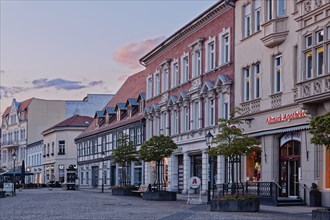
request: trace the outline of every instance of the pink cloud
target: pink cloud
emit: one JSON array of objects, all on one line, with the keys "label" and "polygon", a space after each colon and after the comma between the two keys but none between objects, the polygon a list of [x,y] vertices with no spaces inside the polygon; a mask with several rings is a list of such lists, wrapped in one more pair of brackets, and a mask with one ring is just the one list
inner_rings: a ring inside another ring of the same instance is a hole
[{"label": "pink cloud", "polygon": [[166,38],[162,35],[161,37],[157,37],[152,39],[149,39],[139,42],[128,43],[128,44],[122,46],[115,51],[113,55],[113,58],[116,62],[124,64],[133,69],[137,68],[141,66],[141,64],[139,64],[139,59],[146,54],[156,46],[162,41]]}]

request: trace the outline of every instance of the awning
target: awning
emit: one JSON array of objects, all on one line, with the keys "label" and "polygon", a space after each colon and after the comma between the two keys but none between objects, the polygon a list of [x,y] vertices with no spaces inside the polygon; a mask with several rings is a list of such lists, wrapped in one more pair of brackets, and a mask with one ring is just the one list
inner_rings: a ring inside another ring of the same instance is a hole
[{"label": "awning", "polygon": [[269,130],[257,132],[248,134],[248,136],[253,137],[263,136],[270,135],[285,133],[295,131],[306,130],[310,129],[309,123],[304,125],[296,126],[292,127],[288,127],[276,129]]},{"label": "awning", "polygon": [[[14,170],[8,170],[2,173],[0,173],[0,176],[14,176],[15,173],[15,176],[20,176],[22,175],[21,170],[22,169],[17,169],[17,171],[16,169],[14,173]],[[34,175],[34,173],[29,172],[25,171],[24,175]]]}]

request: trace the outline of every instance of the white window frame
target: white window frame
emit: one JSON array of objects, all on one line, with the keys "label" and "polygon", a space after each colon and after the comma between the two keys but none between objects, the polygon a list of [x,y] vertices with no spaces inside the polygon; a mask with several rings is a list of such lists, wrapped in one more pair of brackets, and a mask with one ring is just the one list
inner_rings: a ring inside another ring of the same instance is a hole
[{"label": "white window frame", "polygon": [[256,32],[260,31],[261,27],[261,0],[255,0],[254,3],[254,32]]},{"label": "white window frame", "polygon": [[[230,58],[231,55],[230,40],[231,42],[230,29],[228,28],[224,30],[224,31],[219,34],[219,43],[220,41],[219,49],[220,53],[219,60],[220,65],[223,65],[228,63],[231,61]],[[227,38],[227,42],[226,40]]]},{"label": "white window frame", "polygon": [[254,81],[254,99],[257,99],[261,97],[261,68],[260,63],[257,63],[253,65]]},{"label": "white window frame", "polygon": [[[285,0],[277,0],[276,3],[277,5],[276,10],[277,8],[276,13],[277,11],[277,17],[282,17],[286,16],[286,5],[287,1]],[[282,5],[282,9],[281,7]]]},{"label": "white window frame", "polygon": [[248,5],[243,6],[243,36],[244,38],[250,36],[251,34],[251,4],[246,4]]},{"label": "white window frame", "polygon": [[213,99],[210,99],[208,100],[209,104],[209,117],[208,115],[209,121],[209,126],[214,126],[215,124],[215,99],[211,98]]},{"label": "white window frame", "polygon": [[160,72],[158,71],[156,71],[154,75],[154,80],[155,78],[154,83],[154,96],[158,96],[160,93]]},{"label": "white window frame", "polygon": [[171,70],[171,77],[172,81],[171,85],[173,89],[174,88],[178,86],[179,84],[180,73],[179,72],[179,63],[177,59],[176,59],[172,62],[171,67],[172,67]]},{"label": "white window frame", "polygon": [[195,130],[199,129],[200,125],[199,127],[199,100],[195,100],[193,103],[193,127]]},{"label": "white window frame", "polygon": [[[283,69],[282,70],[283,63],[283,59],[282,54],[281,54],[274,57],[274,62],[273,67],[274,65],[273,82],[273,90],[274,94],[282,91],[282,87]],[[280,60],[280,64],[278,66],[277,62],[277,58],[278,59]]]},{"label": "white window frame", "polygon": [[[311,48],[313,43],[312,40],[312,35],[307,35],[309,36],[305,36],[305,46],[306,50],[307,48]],[[309,42],[309,38],[310,40],[310,45]]]},{"label": "white window frame", "polygon": [[[323,42],[324,40],[324,30],[323,29],[315,32],[316,44],[319,44]],[[320,40],[320,38],[322,35],[322,40]]]},{"label": "white window frame", "polygon": [[228,120],[229,118],[229,103],[228,102],[224,102],[223,105],[223,118]]},{"label": "white window frame", "polygon": [[202,73],[202,50],[200,49],[196,49],[193,51],[192,58],[193,58],[192,60],[192,64],[193,70],[192,68],[193,78],[201,75]]},{"label": "white window frame", "polygon": [[243,68],[243,85],[244,83],[243,88],[243,101],[245,102],[250,101],[251,97],[251,91],[250,93],[251,88],[250,75],[250,67],[245,67],[247,68]]},{"label": "white window frame", "polygon": [[172,124],[173,126],[173,135],[174,135],[178,134],[179,128],[179,114],[178,110],[173,110]]},{"label": "white window frame", "polygon": [[189,55],[190,54],[186,53],[182,56],[181,63],[182,61],[182,72],[181,70],[182,74],[181,80],[182,78],[181,84],[185,83],[189,81]]},{"label": "white window frame", "polygon": [[189,123],[190,125],[189,116],[189,108],[188,106],[184,106],[182,110],[183,122],[183,132],[188,132],[189,130]]},{"label": "white window frame", "polygon": [[207,72],[212,70],[215,69],[216,65],[216,44],[215,37],[211,37],[206,43],[205,46],[206,54],[205,61],[206,59],[205,71]]},{"label": "white window frame", "polygon": [[162,70],[162,92],[166,92],[169,88],[169,69],[167,67],[163,67]]},{"label": "white window frame", "polygon": [[151,99],[153,96],[153,82],[152,77],[150,74],[147,78],[147,99]]},{"label": "white window frame", "polygon": [[[306,79],[309,79],[313,77],[313,58],[312,51],[309,51],[305,52],[305,75]],[[308,73],[309,68],[309,64],[312,65],[310,67],[310,77],[309,75],[309,71]],[[312,62],[308,63],[309,58],[312,60],[310,61]]]},{"label": "white window frame", "polygon": [[266,13],[267,11],[266,15],[267,13],[266,19],[267,17],[267,21],[269,21],[273,19],[273,0],[267,0],[266,3]]},{"label": "white window frame", "polygon": [[[317,48],[316,51],[316,75],[319,76],[323,75],[324,67],[324,47],[319,47],[321,48]],[[320,52],[322,52],[322,58],[320,61],[319,56]],[[320,71],[320,67],[319,63],[322,62],[321,69]]]}]

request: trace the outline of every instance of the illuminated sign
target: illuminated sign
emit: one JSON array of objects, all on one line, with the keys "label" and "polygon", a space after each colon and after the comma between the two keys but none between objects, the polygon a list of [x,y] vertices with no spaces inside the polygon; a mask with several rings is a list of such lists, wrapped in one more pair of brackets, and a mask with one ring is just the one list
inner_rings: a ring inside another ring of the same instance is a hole
[{"label": "illuminated sign", "polygon": [[301,111],[296,111],[290,114],[281,114],[278,116],[272,117],[274,116],[267,117],[266,122],[268,124],[274,124],[276,123],[288,121],[288,122],[295,119],[304,118],[308,116],[304,110],[299,110]]}]

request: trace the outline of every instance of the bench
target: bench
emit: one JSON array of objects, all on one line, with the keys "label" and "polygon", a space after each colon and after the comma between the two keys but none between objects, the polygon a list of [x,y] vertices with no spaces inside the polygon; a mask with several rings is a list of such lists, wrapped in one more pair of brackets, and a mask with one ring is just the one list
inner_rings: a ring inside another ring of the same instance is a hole
[{"label": "bench", "polygon": [[138,189],[139,190],[134,190],[130,191],[134,194],[137,194],[142,197],[144,192],[147,192],[148,190],[148,185],[140,185]]}]

